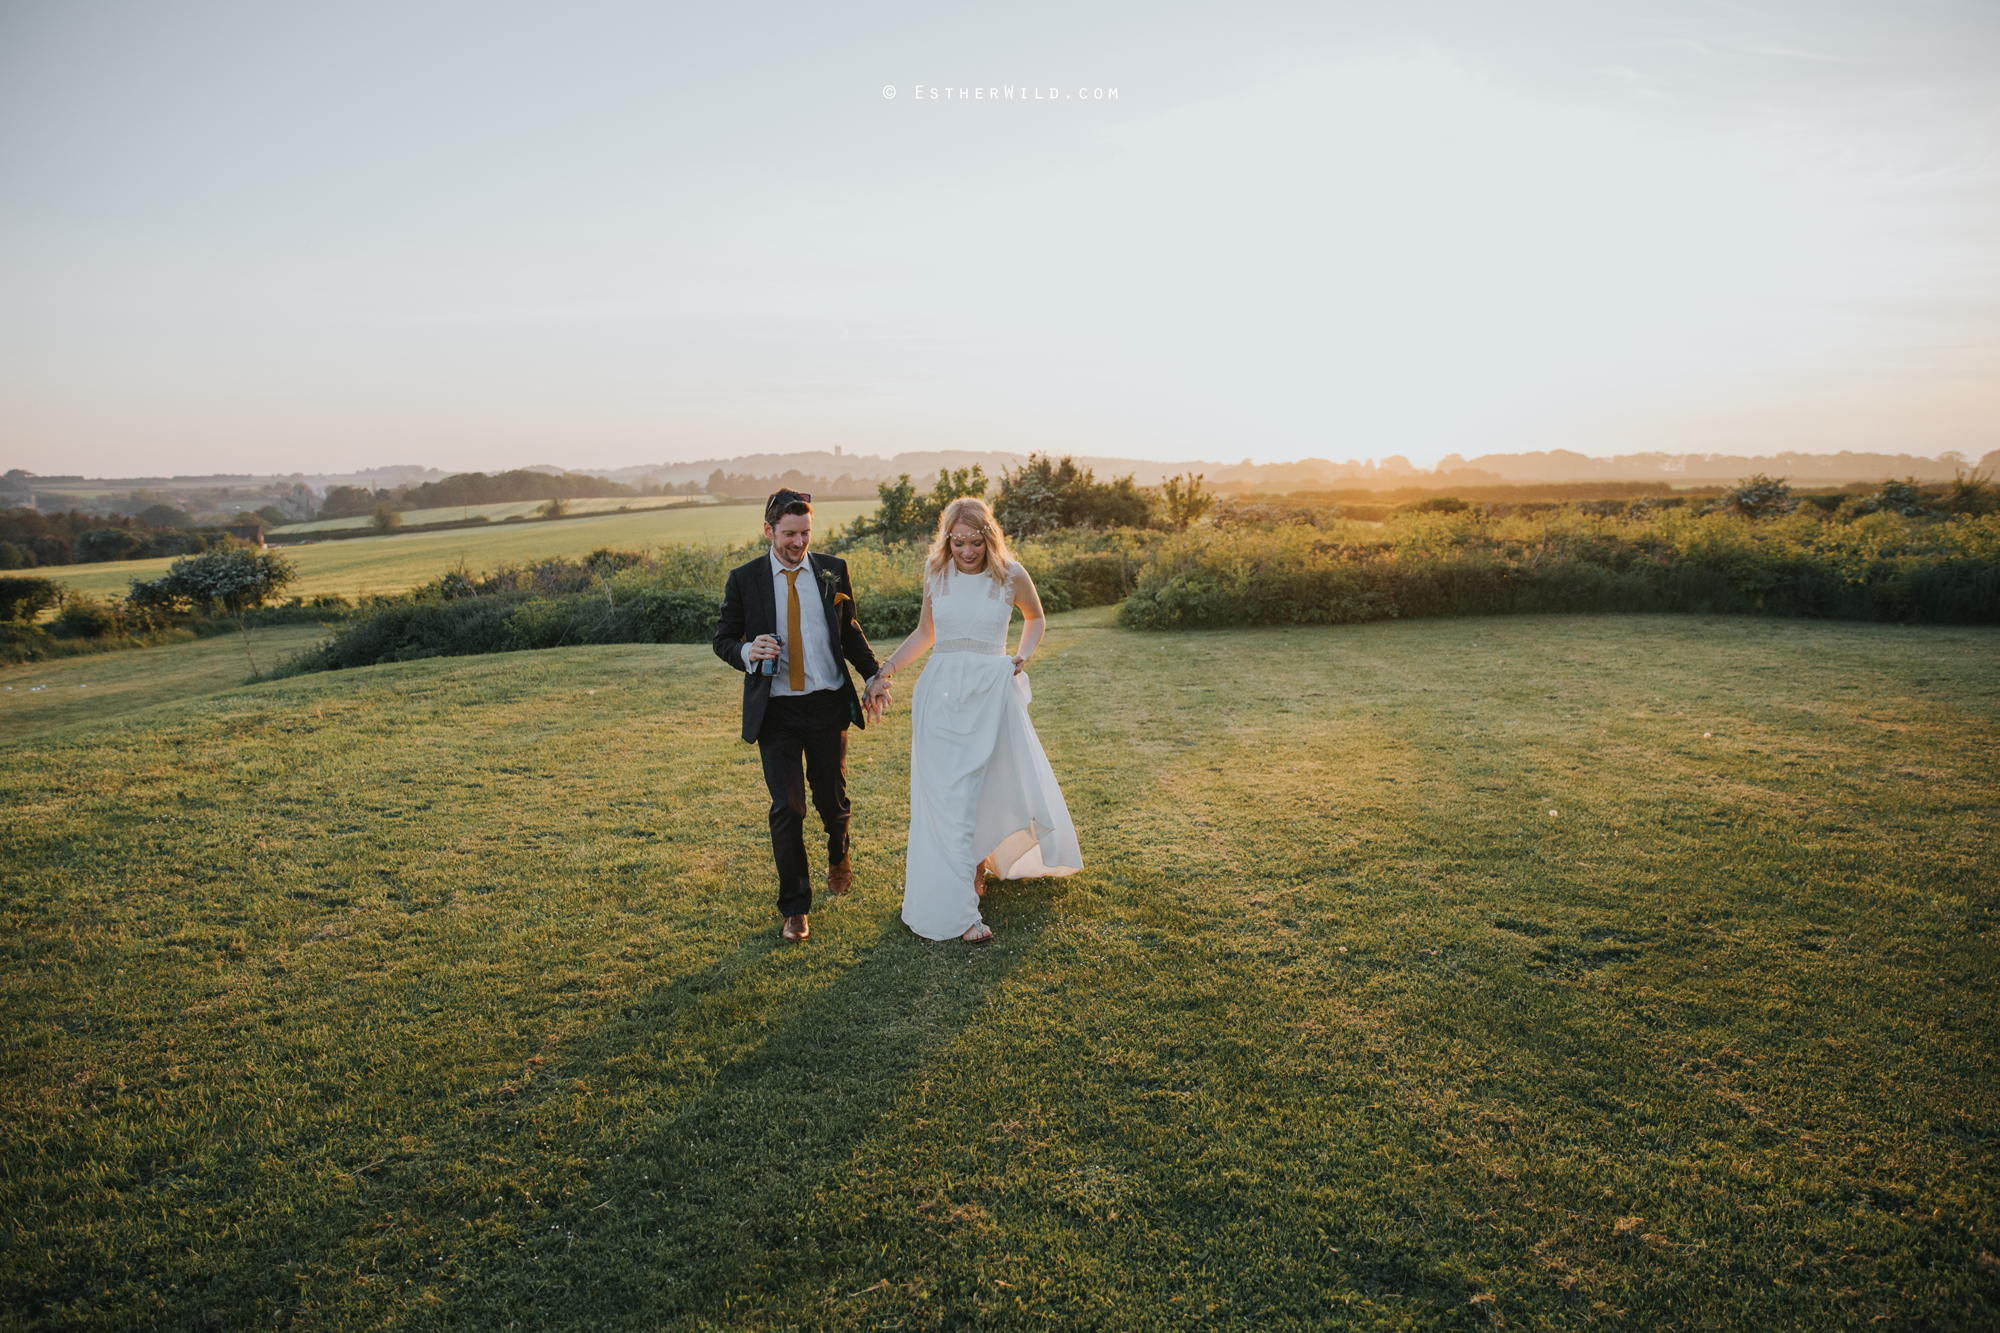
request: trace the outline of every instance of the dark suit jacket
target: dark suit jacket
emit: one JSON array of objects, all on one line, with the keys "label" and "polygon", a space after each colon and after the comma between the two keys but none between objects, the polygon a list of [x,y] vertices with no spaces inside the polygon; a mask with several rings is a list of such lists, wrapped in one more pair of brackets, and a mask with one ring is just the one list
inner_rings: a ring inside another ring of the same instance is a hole
[{"label": "dark suit jacket", "polygon": [[[809,551],[806,562],[815,581],[842,676],[839,692],[847,704],[851,723],[865,728],[865,719],[856,687],[847,669],[849,663],[860,670],[865,680],[878,673],[879,665],[858,622],[852,588],[845,561]],[[783,635],[768,552],[730,572],[713,642],[714,652],[735,670],[744,671],[741,649],[761,634]],[[757,740],[775,678],[758,672],[745,672],[741,733],[746,742]]]}]

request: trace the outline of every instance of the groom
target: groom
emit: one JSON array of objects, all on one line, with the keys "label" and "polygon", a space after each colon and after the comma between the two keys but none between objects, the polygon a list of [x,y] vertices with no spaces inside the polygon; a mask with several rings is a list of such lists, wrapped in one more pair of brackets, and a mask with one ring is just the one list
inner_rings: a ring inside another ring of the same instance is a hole
[{"label": "groom", "polygon": [[[813,513],[810,495],[782,488],[767,499],[763,528],[769,551],[730,572],[712,646],[721,660],[746,673],[742,710],[742,739],[758,743],[770,799],[769,824],[779,881],[777,907],[784,920],[782,938],[793,943],[808,938],[812,883],[803,833],[807,784],[827,835],[830,893],[846,894],[852,882],[848,832],[850,811],[844,768],[848,727],[879,716],[889,702],[889,688],[860,626],[845,561],[807,553]],[[859,698],[846,666],[850,662],[867,677],[866,696]]]}]

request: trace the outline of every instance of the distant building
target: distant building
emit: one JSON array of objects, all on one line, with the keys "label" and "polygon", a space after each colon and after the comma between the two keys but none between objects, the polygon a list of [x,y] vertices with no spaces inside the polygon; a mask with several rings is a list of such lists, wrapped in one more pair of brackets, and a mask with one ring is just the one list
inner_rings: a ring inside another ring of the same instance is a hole
[{"label": "distant building", "polygon": [[259,524],[246,524],[226,525],[223,530],[232,537],[262,548],[266,547],[263,525]]}]

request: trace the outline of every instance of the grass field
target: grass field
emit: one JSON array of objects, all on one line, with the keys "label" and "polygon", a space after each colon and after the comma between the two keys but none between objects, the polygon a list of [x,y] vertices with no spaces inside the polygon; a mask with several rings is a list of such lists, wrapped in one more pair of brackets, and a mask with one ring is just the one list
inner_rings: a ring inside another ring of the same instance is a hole
[{"label": "grass field", "polygon": [[250,630],[247,657],[244,639],[235,633],[166,647],[116,652],[34,663],[0,672],[0,743],[15,741],[79,723],[113,718],[236,687],[250,677],[253,658],[260,673],[325,639],[331,631],[314,625],[287,625]]},{"label": "grass field", "polygon": [[857,891],[817,912],[808,946],[778,945],[756,751],[734,740],[738,680],[699,646],[619,646],[422,662],[266,682],[15,740],[2,750],[1,1301],[16,1327],[633,1328],[1976,1328],[2000,1318],[1994,827],[2000,818],[2000,632],[1687,617],[1520,618],[1178,635],[1124,633],[1100,609],[1057,618],[1035,672],[1035,717],[1075,815],[1089,869],[1069,880],[997,888],[992,946],[918,943],[897,922],[908,714],[852,740]]},{"label": "grass field", "polygon": [[[545,501],[516,502],[420,509],[402,512],[399,516],[405,526],[452,521],[470,517],[485,517],[497,523],[514,516],[527,517],[537,514],[545,505]],[[713,504],[714,496],[652,496],[648,497],[606,497],[565,500],[565,507],[572,514],[609,513],[624,510],[636,512],[691,504]],[[371,514],[291,524],[271,530],[272,535],[288,539],[315,532],[338,531],[372,527],[375,522]]]},{"label": "grass field", "polygon": [[[404,592],[460,564],[476,571],[547,556],[579,557],[599,548],[634,549],[668,543],[721,545],[758,540],[762,513],[754,506],[715,506],[650,513],[611,514],[601,517],[331,541],[286,550],[299,569],[300,581],[286,590],[289,595],[336,594],[347,597]],[[133,577],[156,578],[172,564],[170,558],[55,567],[37,571],[89,596],[123,596]],[[826,531],[876,507],[874,501],[837,501],[816,505],[816,524]]]}]

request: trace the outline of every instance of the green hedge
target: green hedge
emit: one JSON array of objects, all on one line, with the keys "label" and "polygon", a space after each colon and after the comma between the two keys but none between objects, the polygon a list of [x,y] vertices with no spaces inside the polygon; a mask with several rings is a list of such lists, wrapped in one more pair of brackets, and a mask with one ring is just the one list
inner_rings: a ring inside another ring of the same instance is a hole
[{"label": "green hedge", "polygon": [[1385,618],[1530,613],[1655,612],[1735,613],[1947,624],[2000,623],[2000,519],[1993,516],[1932,521],[1881,514],[1838,524],[1813,511],[1763,523],[1729,515],[1676,512],[1633,519],[1571,511],[1500,519],[1475,513],[1410,515],[1372,533],[1331,534],[1302,527],[1196,534],[1160,549],[1119,611],[1120,623],[1130,628],[1167,629],[1299,623],[1345,623]]},{"label": "green hedge", "polygon": [[[278,673],[286,675],[402,661],[589,644],[632,643],[706,643],[713,639],[722,597],[707,591],[657,588],[625,593],[614,601],[595,591],[555,597],[527,594],[482,596],[451,600],[427,599],[381,603],[338,630],[330,641],[284,665]],[[875,642],[899,638],[915,627],[921,608],[921,595],[893,594],[860,600],[863,629]]]}]

